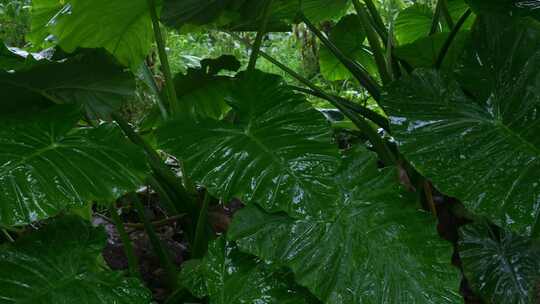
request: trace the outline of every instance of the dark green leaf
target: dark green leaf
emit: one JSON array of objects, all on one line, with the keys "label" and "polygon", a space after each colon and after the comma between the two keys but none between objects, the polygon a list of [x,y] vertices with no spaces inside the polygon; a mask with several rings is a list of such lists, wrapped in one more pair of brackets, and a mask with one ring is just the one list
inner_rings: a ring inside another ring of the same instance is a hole
[{"label": "dark green leaf", "polygon": [[72,52],[79,48],[104,48],[116,57],[120,63],[136,71],[151,50],[153,35],[151,20],[147,0],[95,0],[91,1],[83,0],[34,0],[33,5],[39,8],[33,13],[36,17],[32,19],[32,28],[34,32],[30,36],[35,44],[40,44],[42,39],[49,34],[55,35],[55,39],[62,48],[68,52]]},{"label": "dark green leaf", "polygon": [[124,278],[122,274],[101,269],[97,259],[106,243],[106,235],[102,228],[94,228],[89,224],[76,217],[66,217],[52,221],[39,231],[23,237],[15,243],[0,248],[0,281],[2,285],[0,289],[0,303],[17,303],[48,304],[71,303],[104,304],[151,304],[151,295],[138,280]]},{"label": "dark green leaf", "polygon": [[494,231],[486,224],[481,223],[469,225],[461,229],[461,239],[459,243],[460,256],[466,276],[470,284],[488,303],[499,304],[522,304],[537,303],[536,299],[540,281],[540,248],[529,238],[520,236],[506,230]]},{"label": "dark green leaf", "polygon": [[[3,102],[5,112],[9,112],[9,108],[20,108],[20,104],[31,104],[45,100],[63,104],[82,104],[90,117],[106,118],[113,111],[118,110],[126,98],[134,96],[135,86],[133,75],[117,65],[107,56],[97,51],[92,51],[60,61],[41,60],[37,62],[30,55],[28,59],[20,58],[9,71],[0,71],[0,98]],[[0,57],[0,62],[6,62],[5,56]]]},{"label": "dark green leaf", "polygon": [[257,203],[270,211],[284,210],[292,215],[300,215],[312,210],[331,209],[336,192],[332,178],[337,166],[337,149],[332,142],[330,126],[322,114],[317,111],[301,96],[293,93],[279,77],[257,71],[251,74],[241,74],[236,81],[229,103],[236,112],[238,123],[234,124],[210,119],[202,119],[197,122],[183,119],[168,124],[158,132],[158,141],[162,148],[183,160],[187,172],[193,180],[207,187],[212,194],[227,201],[236,195],[248,204]]},{"label": "dark green leaf", "polygon": [[57,214],[64,209],[72,207],[80,207],[92,201],[107,203],[113,201],[125,193],[137,189],[142,183],[146,172],[145,155],[125,139],[117,127],[106,123],[95,129],[74,128],[79,119],[79,110],[63,106],[58,106],[47,111],[39,113],[22,113],[17,116],[3,117],[0,121],[0,224],[8,226],[28,224]]},{"label": "dark green leaf", "polygon": [[533,0],[465,0],[478,14],[484,13],[499,14],[513,17],[518,16],[531,16],[535,18],[540,20],[540,2]]},{"label": "dark green leaf", "polygon": [[[372,54],[364,44],[366,36],[361,23],[357,15],[348,15],[344,17],[333,27],[329,36],[330,41],[347,57],[359,63],[371,74],[377,74],[377,69]],[[328,80],[333,81],[345,80],[354,78],[348,70],[330,50],[325,47],[321,47],[319,60],[322,75]]]},{"label": "dark green leaf", "polygon": [[181,282],[186,287],[196,296],[201,298],[208,295],[211,304],[251,303],[278,304],[296,304],[319,303],[309,292],[295,284],[291,274],[284,271],[274,271],[272,267],[249,255],[239,252],[234,242],[228,242],[224,238],[220,238],[210,244],[208,253],[203,260],[193,260],[186,263],[181,274]]},{"label": "dark green leaf", "polygon": [[[540,139],[537,135],[540,131],[540,91],[538,87],[540,80],[540,48],[534,27],[509,27],[491,38],[489,44],[478,43],[484,46],[475,51],[470,51],[466,61],[462,64],[461,71],[463,84],[477,100],[468,98],[456,81],[432,71],[421,71],[394,84],[388,91],[383,101],[383,106],[391,118],[393,134],[400,146],[400,150],[415,167],[445,193],[458,198],[470,209],[485,215],[500,225],[528,233],[539,217],[540,189]],[[509,25],[502,17],[480,24],[480,33],[493,33],[498,27],[497,23]],[[480,38],[477,33],[472,39]],[[482,28],[492,29],[484,32]],[[512,36],[516,32],[521,34]]]},{"label": "dark green leaf", "polygon": [[459,271],[451,265],[452,245],[439,238],[434,219],[419,210],[402,196],[397,183],[397,174],[391,170],[378,171],[376,156],[362,149],[353,153],[344,160],[343,169],[337,176],[337,180],[343,188],[343,196],[336,207],[337,213],[326,213],[319,220],[308,215],[296,220],[283,214],[268,214],[254,206],[247,207],[236,213],[229,231],[229,237],[237,241],[241,250],[292,269],[298,282],[327,304],[338,304],[443,303],[461,303],[462,299],[458,292],[460,280]]}]

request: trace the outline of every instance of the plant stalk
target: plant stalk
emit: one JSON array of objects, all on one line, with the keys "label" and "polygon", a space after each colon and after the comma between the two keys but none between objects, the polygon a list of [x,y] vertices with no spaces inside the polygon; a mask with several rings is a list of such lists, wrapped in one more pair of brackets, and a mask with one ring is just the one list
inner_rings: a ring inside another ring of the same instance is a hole
[{"label": "plant stalk", "polygon": [[206,237],[206,230],[208,226],[208,213],[209,203],[211,198],[210,194],[206,191],[204,196],[202,209],[201,207],[200,212],[197,222],[195,234],[195,238],[193,244],[192,254],[192,258],[201,258],[205,255],[207,248],[208,241]]},{"label": "plant stalk", "polygon": [[440,69],[444,61],[445,57],[449,50],[455,38],[468,18],[472,13],[472,9],[468,9],[460,18],[452,30],[445,42],[439,53],[436,61],[435,66],[436,69]]},{"label": "plant stalk", "polygon": [[[386,165],[390,165],[397,164],[397,160],[385,142],[367,121],[342,104],[338,99],[327,93],[322,90],[310,81],[306,79],[285,65],[264,52],[260,51],[260,56],[264,58],[312,90],[328,101],[339,110],[357,126],[361,130],[365,132],[381,159]],[[247,46],[252,47],[249,43],[233,33],[228,33],[233,37]]]},{"label": "plant stalk", "polygon": [[166,53],[166,48],[160,25],[159,20],[156,9],[156,0],[147,0],[148,4],[154,32],[155,39],[157,46],[159,56],[162,69],[165,79],[165,83],[169,100],[170,111],[173,115],[180,113],[181,109],[178,100],[173,80],[169,62],[168,57]]},{"label": "plant stalk", "polygon": [[380,40],[378,39],[377,34],[374,27],[371,22],[369,16],[364,7],[360,4],[359,0],[353,0],[353,4],[358,16],[361,23],[366,32],[367,38],[373,52],[380,76],[383,84],[387,84],[392,81],[390,74],[387,69],[388,65],[387,65],[384,52],[381,46]]},{"label": "plant stalk", "polygon": [[155,253],[159,259],[161,265],[167,273],[169,287],[173,288],[177,286],[177,270],[170,257],[168,250],[164,247],[155,230],[154,227],[146,215],[144,207],[141,201],[137,195],[133,193],[128,195],[129,200],[133,203],[140,219],[144,224],[146,233],[147,233]]},{"label": "plant stalk", "polygon": [[164,120],[167,120],[168,118],[167,103],[164,99],[163,95],[159,93],[159,90],[150,67],[145,63],[144,62],[142,70],[143,72],[143,77],[145,78],[148,83],[148,85],[152,92],[157,98],[158,102],[158,106],[160,110],[161,115]]},{"label": "plant stalk", "polygon": [[371,16],[374,23],[374,26],[382,41],[388,41],[389,39],[389,33],[386,27],[378,10],[374,4],[375,3],[371,0],[364,0],[364,2]]},{"label": "plant stalk", "polygon": [[252,72],[256,67],[256,65],[260,49],[261,48],[263,39],[266,34],[266,30],[270,15],[271,9],[271,5],[273,0],[266,0],[263,14],[263,18],[261,22],[259,30],[257,33],[256,39],[253,46],[247,70]]},{"label": "plant stalk", "polygon": [[369,74],[365,69],[352,60],[346,56],[313,24],[303,15],[301,15],[301,19],[306,25],[319,39],[340,61],[355,77],[359,82],[370,94],[376,101],[380,100],[381,94],[381,90],[379,86],[376,82]]},{"label": "plant stalk", "polygon": [[133,245],[130,238],[125,229],[124,223],[118,214],[114,203],[110,209],[111,216],[114,223],[118,232],[123,245],[123,248],[127,258],[128,262],[129,271],[132,276],[139,278],[141,277],[139,270],[139,265],[138,260],[134,252]]}]

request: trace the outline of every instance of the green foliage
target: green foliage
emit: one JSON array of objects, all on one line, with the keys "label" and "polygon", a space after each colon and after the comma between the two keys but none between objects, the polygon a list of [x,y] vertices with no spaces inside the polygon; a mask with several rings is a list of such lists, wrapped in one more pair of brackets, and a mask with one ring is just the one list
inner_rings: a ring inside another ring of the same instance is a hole
[{"label": "green foliage", "polygon": [[504,230],[497,232],[484,222],[465,227],[461,230],[460,255],[463,262],[465,272],[472,285],[488,303],[514,303],[519,304],[534,303],[540,278],[540,248],[528,238]]},{"label": "green foliage", "polygon": [[0,0],[0,39],[6,42],[9,46],[23,47],[26,43],[24,35],[28,29],[30,20],[30,0]]},{"label": "green foliage", "polygon": [[273,304],[297,304],[320,303],[301,287],[295,284],[292,275],[285,271],[275,271],[273,267],[247,254],[240,252],[235,244],[222,238],[211,243],[207,254],[203,260],[191,260],[185,264],[181,277],[181,282],[195,295],[201,298],[208,296],[211,304],[246,303],[255,303],[264,299],[264,303]]},{"label": "green foliage", "polygon": [[98,257],[106,243],[105,231],[101,228],[94,228],[89,224],[76,217],[66,217],[50,221],[38,231],[21,238],[15,243],[0,247],[0,269],[2,273],[0,293],[0,303],[33,303],[46,304],[69,303],[107,304],[111,303],[126,304],[151,304],[151,293],[144,288],[138,280],[124,278],[121,273],[112,272],[103,268],[98,262]]}]

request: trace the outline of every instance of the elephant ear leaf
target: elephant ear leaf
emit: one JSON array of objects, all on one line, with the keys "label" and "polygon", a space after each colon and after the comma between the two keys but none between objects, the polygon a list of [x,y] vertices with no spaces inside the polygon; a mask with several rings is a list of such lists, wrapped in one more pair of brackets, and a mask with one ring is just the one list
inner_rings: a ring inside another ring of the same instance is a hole
[{"label": "elephant ear leaf", "polygon": [[40,112],[25,113],[8,116],[4,115],[0,121],[0,224],[7,226],[28,224],[57,214],[64,209],[72,207],[80,207],[92,201],[107,202],[113,201],[127,192],[135,190],[142,184],[147,171],[144,153],[128,141],[115,124],[103,124],[96,128],[76,128],[80,115],[79,109],[68,106],[54,106],[53,108]]},{"label": "elephant ear leaf", "polygon": [[333,212],[332,204],[337,194],[333,178],[338,162],[338,151],[332,140],[330,126],[322,114],[317,111],[301,96],[290,90],[279,76],[257,72],[238,75],[230,94],[229,103],[236,115],[236,122],[232,123],[208,118],[195,121],[180,119],[166,125],[158,131],[158,144],[165,150],[183,160],[187,173],[197,182],[205,186],[215,196],[227,201],[234,197],[240,198],[247,204],[256,203],[271,211],[284,211],[294,215],[326,211]]},{"label": "elephant ear leaf", "polygon": [[96,228],[76,217],[69,216],[52,220],[44,227],[38,231],[22,237],[15,243],[0,247],[0,267],[2,288],[0,288],[0,298],[2,303],[35,303],[42,304],[75,303],[102,304],[107,303],[130,304],[151,304],[151,292],[143,287],[141,282],[132,278],[124,278],[122,274],[103,269],[98,262],[98,258],[106,243],[105,231],[101,228]]},{"label": "elephant ear leaf", "polygon": [[91,1],[79,0],[58,1],[54,0],[33,0],[34,7],[30,37],[33,43],[40,45],[44,39],[52,35],[56,43],[68,52],[73,52],[78,48],[104,48],[125,66],[130,67],[133,71],[137,70],[144,59],[150,52],[153,40],[153,33],[149,7],[147,0],[95,0]]},{"label": "elephant ear leaf", "polygon": [[109,55],[101,51],[93,50],[83,52],[70,57],[59,60],[52,60],[44,59],[37,61],[31,53],[26,58],[19,56],[15,57],[0,54],[0,65],[10,63],[11,67],[0,71],[0,100],[2,100],[4,113],[9,113],[11,109],[19,109],[22,105],[49,104],[53,102],[59,104],[77,104],[82,105],[88,117],[94,119],[98,118],[107,119],[111,112],[118,110],[127,99],[135,95],[135,82],[132,74],[116,64]]},{"label": "elephant ear leaf", "polygon": [[[451,77],[434,71],[420,70],[398,81],[388,89],[383,98],[383,107],[390,116],[393,133],[403,154],[422,174],[431,179],[439,190],[462,201],[471,210],[488,217],[497,224],[524,233],[531,233],[532,228],[539,221],[540,187],[540,113],[540,43],[526,43],[539,33],[534,26],[526,27],[522,24],[500,18],[480,21],[476,30],[486,34],[497,31],[487,31],[498,24],[505,24],[510,27],[498,33],[490,44],[483,44],[474,51],[470,50],[462,63],[461,72],[464,78],[461,85]],[[474,83],[475,91],[470,91],[471,87],[467,80]]]},{"label": "elephant ear leaf", "polygon": [[290,272],[275,270],[269,265],[247,254],[240,252],[234,242],[227,241],[222,237],[210,243],[208,254],[201,260],[192,260],[184,264],[181,276],[181,284],[189,289],[193,295],[200,298],[209,297],[211,304],[248,303],[291,304],[314,304],[319,303],[309,292],[295,283]]},{"label": "elephant ear leaf", "polygon": [[514,17],[517,16],[524,17],[529,16],[534,18],[540,21],[540,10],[539,12],[540,4],[538,1],[530,0],[465,0],[469,6],[473,8],[479,14],[483,13],[498,14],[505,16],[510,16]]},{"label": "elephant ear leaf", "polygon": [[540,249],[535,241],[528,237],[518,235],[508,230],[494,229],[485,223],[478,223],[466,226],[460,230],[459,252],[465,274],[472,288],[488,303],[498,304],[513,303],[519,304],[538,303],[538,290],[540,282]]},{"label": "elephant ear leaf", "polygon": [[293,272],[298,283],[306,287],[324,303],[331,304],[349,303],[354,304],[429,303],[459,303],[463,301],[457,290],[460,283],[460,272],[451,265],[452,245],[438,237],[435,220],[429,215],[418,211],[414,204],[403,197],[397,183],[397,172],[390,170],[378,171],[376,157],[363,148],[345,157],[343,166],[336,179],[343,188],[343,196],[339,201],[337,214],[326,213],[324,218],[317,218],[307,215],[303,218],[295,219],[281,213],[269,214],[254,206],[249,206],[237,212],[228,233],[229,238],[237,241],[239,249],[276,264],[289,267]]}]

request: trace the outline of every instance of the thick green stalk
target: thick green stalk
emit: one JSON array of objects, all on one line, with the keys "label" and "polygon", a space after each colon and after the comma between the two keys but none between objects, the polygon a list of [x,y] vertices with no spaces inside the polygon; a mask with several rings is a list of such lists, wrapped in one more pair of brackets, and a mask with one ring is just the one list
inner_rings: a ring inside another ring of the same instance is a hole
[{"label": "thick green stalk", "polygon": [[16,241],[13,238],[6,229],[2,229],[1,228],[2,232],[7,240],[12,243]]},{"label": "thick green stalk", "polygon": [[162,69],[165,79],[165,83],[169,100],[170,110],[172,114],[177,114],[182,110],[178,101],[176,90],[174,84],[166,50],[165,44],[161,30],[159,20],[156,9],[156,4],[155,0],[147,0],[152,21],[155,39],[157,45],[158,51],[159,56]]},{"label": "thick green stalk", "polygon": [[170,257],[168,250],[164,247],[155,230],[154,227],[146,215],[144,207],[138,196],[132,193],[128,195],[129,200],[133,203],[140,219],[143,223],[155,253],[159,259],[161,265],[167,273],[169,287],[173,288],[177,286],[177,270]]},{"label": "thick green stalk", "polygon": [[134,250],[133,245],[130,238],[125,229],[124,223],[118,214],[115,204],[113,204],[110,209],[111,216],[114,223],[118,232],[123,245],[123,248],[127,258],[128,262],[129,271],[132,276],[136,277],[141,278],[139,268],[138,260],[135,254]]},{"label": "thick green stalk", "polygon": [[164,95],[160,94],[152,72],[146,63],[144,63],[143,66],[142,71],[143,76],[147,83],[147,84],[152,92],[157,98],[158,102],[158,106],[163,119],[166,120],[168,119],[167,103],[164,99]]},{"label": "thick green stalk", "polygon": [[181,181],[176,176],[165,164],[157,152],[138,134],[133,129],[125,119],[116,113],[115,113],[111,115],[129,139],[135,144],[143,148],[147,155],[150,164],[153,170],[161,177],[167,180],[170,185],[174,185],[182,197],[182,199],[187,206],[188,210],[198,210],[197,206],[193,198],[182,185]]},{"label": "thick green stalk", "polygon": [[436,61],[435,66],[436,69],[440,69],[444,61],[445,57],[449,50],[455,38],[468,18],[472,13],[472,9],[468,9],[460,18],[452,30],[445,42],[439,53]]},{"label": "thick green stalk", "polygon": [[378,10],[372,0],[364,0],[364,2],[371,16],[374,23],[374,26],[382,41],[388,41],[389,37],[389,34],[380,14]]},{"label": "thick green stalk", "polygon": [[251,71],[255,69],[259,53],[266,30],[270,15],[271,9],[272,0],[266,0],[264,10],[263,17],[261,22],[260,27],[257,33],[256,39],[253,46],[247,70]]},{"label": "thick green stalk", "polygon": [[[336,98],[322,90],[317,86],[280,62],[264,52],[260,51],[260,56],[264,58],[312,90],[321,95],[321,97],[327,100],[347,117],[361,130],[365,133],[383,162],[388,165],[392,165],[397,163],[396,159],[385,142],[379,135],[377,132],[366,120],[359,116],[350,109],[344,105]],[[252,46],[247,42],[233,33],[228,33],[232,36],[249,47]]]},{"label": "thick green stalk", "polygon": [[[359,104],[350,101],[342,97],[334,95],[331,95],[334,99],[341,103],[342,105],[359,114],[370,120],[385,130],[389,132],[390,128],[387,118],[372,110]],[[293,90],[297,91],[317,97],[324,99],[330,102],[331,101],[325,98],[331,94],[322,94],[318,91],[313,90],[294,86],[290,86]]]},{"label": "thick green stalk", "polygon": [[301,15],[302,20],[306,25],[319,39],[336,57],[355,77],[359,82],[371,95],[375,100],[380,100],[381,94],[381,90],[379,86],[373,78],[369,74],[365,69],[352,60],[346,56],[313,24],[308,20],[305,16]]},{"label": "thick green stalk", "polygon": [[200,212],[198,217],[196,229],[194,242],[193,243],[192,254],[192,258],[201,258],[205,255],[207,247],[208,241],[206,235],[208,224],[208,212],[209,204],[211,197],[207,191],[204,196],[202,209],[201,207]]},{"label": "thick green stalk", "polygon": [[369,43],[374,54],[375,61],[377,65],[380,77],[384,85],[392,81],[389,73],[387,69],[388,65],[387,65],[384,52],[381,46],[381,43],[377,36],[377,34],[370,20],[369,16],[364,7],[360,4],[359,0],[353,0],[353,4],[354,6],[360,21],[366,33]]},{"label": "thick green stalk", "polygon": [[449,11],[448,6],[447,0],[441,0],[441,12],[443,15],[449,28],[453,28],[455,25],[453,21],[452,17]]}]

